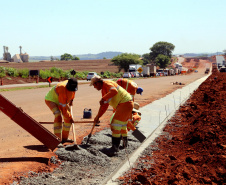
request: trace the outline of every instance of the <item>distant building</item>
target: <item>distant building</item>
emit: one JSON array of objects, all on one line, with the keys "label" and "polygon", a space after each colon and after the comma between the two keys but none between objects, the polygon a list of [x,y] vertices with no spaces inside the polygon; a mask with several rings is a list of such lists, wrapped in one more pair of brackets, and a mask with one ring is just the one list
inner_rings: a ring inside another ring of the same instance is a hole
[{"label": "distant building", "polygon": [[10,63],[11,59],[11,55],[8,51],[8,47],[4,46],[3,47],[4,52],[3,55],[3,60],[9,61]]},{"label": "distant building", "polygon": [[12,58],[12,61],[15,62],[19,63],[23,63],[23,62],[19,54],[15,54]]},{"label": "distant building", "polygon": [[4,51],[3,56],[3,60],[6,60],[10,62],[16,62],[18,63],[29,62],[29,55],[26,53],[22,53],[22,46],[19,46],[20,50],[20,54],[15,54],[11,59],[11,55],[8,51],[8,47],[4,46],[3,45]]}]

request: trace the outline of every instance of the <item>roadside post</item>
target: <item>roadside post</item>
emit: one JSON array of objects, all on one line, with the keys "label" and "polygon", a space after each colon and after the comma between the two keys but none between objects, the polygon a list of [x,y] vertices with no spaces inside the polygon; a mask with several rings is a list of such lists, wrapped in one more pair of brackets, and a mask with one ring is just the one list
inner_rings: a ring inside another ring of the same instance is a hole
[{"label": "roadside post", "polygon": [[76,72],[77,71],[73,70],[69,73],[71,73],[71,75],[73,75],[73,78],[74,76],[76,73]]},{"label": "roadside post", "polygon": [[52,82],[52,77],[48,77],[47,80],[49,83],[49,87],[51,87],[51,85],[50,85]]}]

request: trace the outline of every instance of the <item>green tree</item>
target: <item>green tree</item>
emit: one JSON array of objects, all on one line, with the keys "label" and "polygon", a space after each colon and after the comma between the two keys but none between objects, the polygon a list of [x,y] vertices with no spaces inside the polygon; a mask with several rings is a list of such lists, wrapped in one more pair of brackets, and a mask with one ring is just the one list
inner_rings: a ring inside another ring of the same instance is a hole
[{"label": "green tree", "polygon": [[142,55],[143,61],[143,65],[146,65],[151,62],[150,54],[148,53]]},{"label": "green tree", "polygon": [[166,56],[170,58],[172,57],[172,53],[175,47],[172,43],[170,43],[161,41],[156,43],[149,49],[151,50],[150,55],[150,59],[153,61],[155,61],[156,57],[158,57],[159,54],[161,54]]},{"label": "green tree", "polygon": [[163,68],[167,67],[170,62],[170,57],[162,54],[159,54],[155,59],[156,65],[157,65],[161,68]]},{"label": "green tree", "polygon": [[62,55],[61,56],[61,60],[66,60],[66,61],[74,59],[73,58],[73,56],[71,54],[65,53]]},{"label": "green tree", "polygon": [[54,61],[54,57],[52,55],[50,58],[51,61]]},{"label": "green tree", "polygon": [[126,53],[122,53],[124,54],[121,54],[112,58],[111,62],[112,62],[116,65],[117,65],[119,69],[119,73],[123,68],[125,70],[123,71],[128,71],[130,63],[131,64],[142,64],[143,62],[144,61],[140,60],[140,55],[136,54]]},{"label": "green tree", "polygon": [[80,58],[76,56],[74,56],[73,60],[80,60]]}]

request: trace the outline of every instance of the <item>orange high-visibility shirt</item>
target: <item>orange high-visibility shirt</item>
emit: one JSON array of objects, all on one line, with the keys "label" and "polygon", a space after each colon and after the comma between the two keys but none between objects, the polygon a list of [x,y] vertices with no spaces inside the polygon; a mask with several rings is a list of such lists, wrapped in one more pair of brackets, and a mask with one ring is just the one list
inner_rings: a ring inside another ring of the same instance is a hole
[{"label": "orange high-visibility shirt", "polygon": [[103,84],[101,92],[102,92],[102,98],[104,101],[104,105],[102,105],[101,109],[102,109],[100,117],[101,116],[102,116],[107,109],[109,105],[110,104],[115,110],[119,103],[124,103],[129,101],[132,100],[130,95],[121,87],[115,82],[110,80],[105,80],[107,81],[103,81]]},{"label": "orange high-visibility shirt", "polygon": [[134,97],[136,93],[138,86],[134,81],[127,79],[118,79],[117,82],[117,84],[124,88],[132,97],[134,102]]},{"label": "orange high-visibility shirt", "polygon": [[[71,91],[67,90],[66,86],[68,81],[69,80],[66,80],[62,82],[57,84],[54,88],[54,90],[55,92],[58,97],[58,102],[60,103],[57,103],[65,119],[71,119],[72,117],[72,115],[71,115],[67,105],[69,103],[74,100],[75,95],[75,91]],[[49,100],[51,101],[50,98]]]}]

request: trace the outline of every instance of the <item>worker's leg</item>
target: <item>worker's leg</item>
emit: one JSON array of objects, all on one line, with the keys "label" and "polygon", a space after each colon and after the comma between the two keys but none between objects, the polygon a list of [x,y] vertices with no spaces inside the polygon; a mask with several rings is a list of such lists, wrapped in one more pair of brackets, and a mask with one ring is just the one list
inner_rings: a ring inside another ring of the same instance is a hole
[{"label": "worker's leg", "polygon": [[55,117],[54,122],[54,134],[61,139],[62,125],[62,118],[61,113],[59,109],[57,104],[53,102],[45,100],[45,102],[50,109],[53,113]]},{"label": "worker's leg", "polygon": [[[64,116],[64,123],[62,133],[62,141],[65,142],[74,142],[72,140],[68,140],[69,132],[72,124],[68,118],[67,120]],[[68,108],[68,111],[70,111],[70,108]]]},{"label": "worker's leg", "polygon": [[115,146],[118,151],[118,149],[120,144],[121,136],[127,141],[127,122],[129,119],[130,121],[132,116],[133,102],[131,101],[128,102],[119,104],[115,112],[115,114],[112,120],[111,125],[112,134],[112,138],[116,138],[115,140],[115,144],[114,148]]}]

